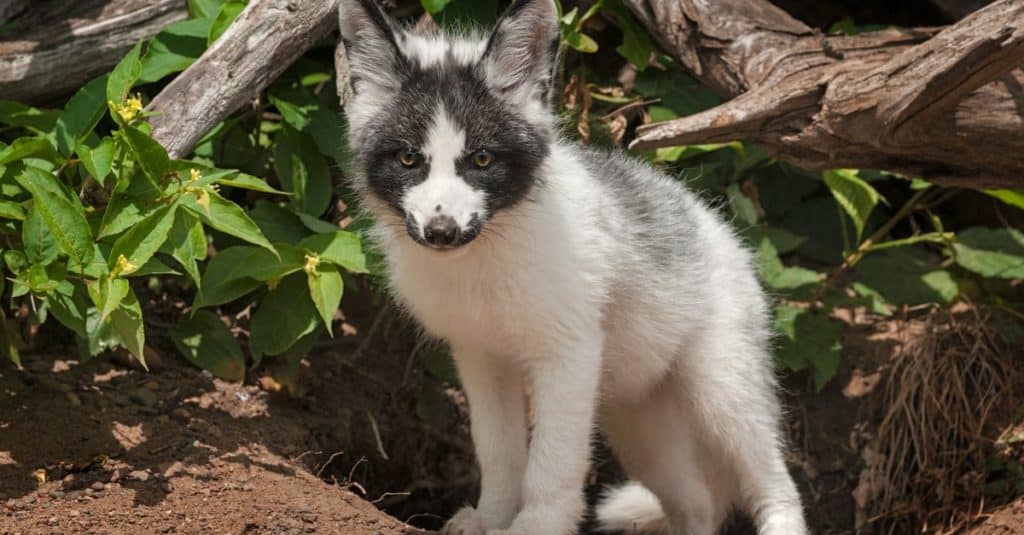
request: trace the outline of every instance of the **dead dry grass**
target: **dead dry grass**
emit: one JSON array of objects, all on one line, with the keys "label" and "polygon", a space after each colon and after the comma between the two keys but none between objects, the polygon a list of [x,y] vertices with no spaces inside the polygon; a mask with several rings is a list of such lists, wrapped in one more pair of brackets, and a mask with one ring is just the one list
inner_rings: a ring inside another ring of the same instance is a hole
[{"label": "dead dry grass", "polygon": [[991,323],[985,313],[974,307],[963,307],[955,312],[935,308],[909,335],[901,355],[893,362],[884,393],[884,416],[873,441],[861,454],[866,466],[856,493],[859,502],[871,504],[858,521],[858,530],[890,534],[921,533],[953,533],[974,520],[985,508],[986,459],[1012,413],[1020,381],[1018,357]]}]

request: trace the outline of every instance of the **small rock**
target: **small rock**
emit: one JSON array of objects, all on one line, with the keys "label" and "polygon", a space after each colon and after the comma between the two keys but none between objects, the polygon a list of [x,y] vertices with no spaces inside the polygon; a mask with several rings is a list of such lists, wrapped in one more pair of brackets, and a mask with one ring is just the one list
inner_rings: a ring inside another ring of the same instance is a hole
[{"label": "small rock", "polygon": [[154,392],[146,388],[139,388],[131,395],[131,399],[142,406],[151,408],[157,404],[158,400]]},{"label": "small rock", "polygon": [[176,461],[169,466],[165,471],[164,469],[163,476],[166,478],[172,478],[184,473],[185,469],[184,465],[181,461]]},{"label": "small rock", "polygon": [[165,493],[171,493],[173,490],[173,486],[171,482],[169,481],[163,481],[160,485],[160,489]]},{"label": "small rock", "polygon": [[136,470],[129,473],[128,476],[133,479],[144,482],[150,478],[150,474],[143,470]]},{"label": "small rock", "polygon": [[92,490],[97,491],[101,491],[105,490],[105,487],[103,482],[98,481],[93,483],[90,487]]},{"label": "small rock", "polygon": [[186,423],[190,420],[191,416],[187,410],[183,408],[176,408],[171,412],[170,416],[175,420],[181,422]]},{"label": "small rock", "polygon": [[115,483],[119,481],[122,477],[122,474],[120,469],[115,469],[111,474],[110,478],[110,482]]},{"label": "small rock", "polygon": [[65,493],[58,489],[49,492],[49,496],[56,499],[64,497]]},{"label": "small rock", "polygon": [[311,524],[316,522],[317,517],[316,515],[311,513],[307,513],[307,514],[300,515],[303,522]]}]

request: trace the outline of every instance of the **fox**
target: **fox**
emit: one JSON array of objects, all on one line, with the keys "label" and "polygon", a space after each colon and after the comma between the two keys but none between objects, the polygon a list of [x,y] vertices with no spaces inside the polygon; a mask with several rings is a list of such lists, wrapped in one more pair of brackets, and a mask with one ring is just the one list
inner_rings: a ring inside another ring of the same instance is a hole
[{"label": "fox", "polygon": [[772,361],[768,301],[755,274],[751,255],[721,215],[676,179],[623,152],[585,146],[562,133],[552,102],[559,47],[558,9],[553,0],[518,0],[506,9],[488,34],[401,25],[372,0],[340,0],[341,45],[348,63],[347,135],[351,153],[351,186],[371,220],[370,239],[384,256],[389,288],[402,309],[416,319],[427,335],[448,343],[470,406],[470,431],[480,472],[480,499],[456,512],[442,528],[443,535],[567,535],[575,533],[586,512],[585,486],[595,431],[599,429],[630,480],[601,496],[593,516],[602,532],[685,535],[714,535],[734,510],[750,514],[760,535],[801,535],[807,533],[799,492],[786,467],[780,399]]}]

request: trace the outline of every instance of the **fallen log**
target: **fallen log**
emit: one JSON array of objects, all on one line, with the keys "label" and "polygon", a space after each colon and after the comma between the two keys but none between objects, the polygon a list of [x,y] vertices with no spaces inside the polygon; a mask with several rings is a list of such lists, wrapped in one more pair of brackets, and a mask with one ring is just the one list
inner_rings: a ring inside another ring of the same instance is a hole
[{"label": "fallen log", "polygon": [[656,40],[700,81],[731,101],[692,116],[640,127],[633,149],[746,139],[756,141],[783,159],[811,169],[850,167],[883,169],[924,177],[937,182],[970,187],[1022,187],[1024,178],[1024,73],[1018,67],[1024,63],[1024,4],[1014,0],[998,0],[945,29],[888,30],[849,36],[824,36],[764,0],[671,1],[625,0]]},{"label": "fallen log", "polygon": [[161,142],[173,158],[185,157],[201,137],[220,121],[253,99],[299,57],[337,26],[335,0],[252,0],[225,32],[200,58],[165,87],[151,102],[148,109],[159,113],[151,119],[154,138]]},{"label": "fallen log", "polygon": [[0,1],[0,22],[9,24],[0,40],[0,98],[33,103],[43,103],[72,93],[93,78],[109,71],[139,40],[153,36],[170,23],[185,19],[187,15],[186,4],[183,0],[57,0],[46,2],[26,0]]}]

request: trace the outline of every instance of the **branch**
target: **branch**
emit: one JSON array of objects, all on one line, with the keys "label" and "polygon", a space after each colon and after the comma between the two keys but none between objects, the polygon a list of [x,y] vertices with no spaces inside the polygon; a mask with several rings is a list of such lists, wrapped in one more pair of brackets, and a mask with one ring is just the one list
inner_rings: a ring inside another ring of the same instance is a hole
[{"label": "branch", "polygon": [[184,157],[205,133],[227,116],[254,98],[298,58],[335,27],[335,0],[253,0],[219,39],[193,64],[163,89],[149,105],[149,110],[160,113],[151,119],[154,138],[161,142],[173,158]]},{"label": "branch", "polygon": [[632,147],[640,149],[705,141],[744,138],[759,142],[782,159],[810,168],[858,167],[886,169],[968,187],[1021,187],[1024,164],[1024,72],[1015,68],[1024,62],[1024,4],[1015,0],[999,0],[940,32],[933,29],[888,30],[852,36],[826,37],[811,31],[764,0],[722,0],[714,2],[691,0],[625,0],[660,43],[701,81],[732,101],[697,115],[640,128]]},{"label": "branch", "polygon": [[108,71],[141,39],[153,36],[170,23],[184,19],[187,15],[185,4],[182,0],[58,0],[46,2],[15,0],[0,6],[0,23],[10,23],[3,34],[11,37],[0,40],[0,98],[30,102],[44,102],[75,91],[91,79]]}]

